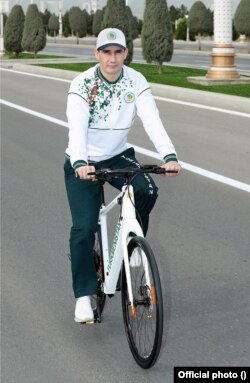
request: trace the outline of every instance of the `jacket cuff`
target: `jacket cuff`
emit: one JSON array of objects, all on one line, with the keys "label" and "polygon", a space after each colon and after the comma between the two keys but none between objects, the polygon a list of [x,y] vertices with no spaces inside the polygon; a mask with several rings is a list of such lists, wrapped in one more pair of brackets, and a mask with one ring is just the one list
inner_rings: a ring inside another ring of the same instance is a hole
[{"label": "jacket cuff", "polygon": [[75,170],[80,167],[88,165],[86,164],[88,163],[82,160],[77,160],[79,161],[75,161],[73,164],[73,166],[74,170]]},{"label": "jacket cuff", "polygon": [[172,153],[173,154],[170,154],[164,157],[164,163],[167,163],[171,161],[175,161],[178,162],[178,160],[176,154]]}]

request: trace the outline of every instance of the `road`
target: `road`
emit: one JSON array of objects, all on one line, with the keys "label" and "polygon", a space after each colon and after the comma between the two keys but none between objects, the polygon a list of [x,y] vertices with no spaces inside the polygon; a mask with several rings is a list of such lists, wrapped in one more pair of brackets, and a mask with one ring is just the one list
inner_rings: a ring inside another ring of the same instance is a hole
[{"label": "road", "polygon": [[[180,49],[182,50],[175,49],[171,60],[170,64],[176,66],[184,66],[205,69],[209,69],[211,66],[211,51],[192,51],[188,49],[186,50]],[[41,53],[61,55],[68,56],[81,57],[86,60],[94,59],[93,51],[94,47],[86,45],[75,45],[73,41],[73,45],[67,44],[59,44],[49,43]],[[243,74],[250,74],[250,54],[243,53],[237,53],[235,58],[235,62],[237,69]],[[133,61],[144,61],[141,48],[138,47],[134,49]]]},{"label": "road", "polygon": [[[103,324],[84,327],[73,322],[74,301],[71,289],[70,265],[67,257],[70,220],[64,187],[63,170],[64,149],[67,143],[67,130],[60,121],[53,123],[46,116],[65,121],[65,108],[68,83],[4,71],[2,75],[2,99],[11,103],[11,107],[2,104],[2,382],[15,383],[75,383],[79,382],[128,383],[164,383],[173,381],[173,366],[249,366],[250,345],[249,328],[250,323],[249,280],[249,234],[250,216],[249,193],[183,170],[182,175],[176,179],[156,178],[160,193],[158,203],[152,215],[148,238],[156,254],[164,292],[165,324],[164,343],[159,361],[152,370],[145,371],[136,366],[130,354],[124,332],[119,294],[107,303]],[[161,115],[176,146],[181,160],[250,184],[249,118],[161,101],[158,105]],[[129,141],[141,147],[153,150],[137,120]],[[140,154],[138,158],[144,163],[152,163],[152,159]],[[113,197],[114,192],[108,188],[108,198]],[[18,106],[28,109],[18,110]],[[42,114],[37,117],[34,111]]]}]

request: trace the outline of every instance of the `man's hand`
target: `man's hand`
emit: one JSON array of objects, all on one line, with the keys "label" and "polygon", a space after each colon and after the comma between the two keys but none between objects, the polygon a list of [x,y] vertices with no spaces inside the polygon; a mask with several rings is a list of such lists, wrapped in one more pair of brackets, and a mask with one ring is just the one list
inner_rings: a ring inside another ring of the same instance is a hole
[{"label": "man's hand", "polygon": [[77,176],[82,180],[93,180],[95,179],[95,175],[88,175],[89,172],[95,172],[95,167],[93,166],[89,166],[85,165],[87,166],[82,166],[76,169],[76,176]]},{"label": "man's hand", "polygon": [[170,170],[178,172],[176,173],[166,173],[162,175],[164,176],[170,177],[174,177],[178,175],[179,175],[180,171],[181,173],[181,168],[180,164],[176,161],[171,161],[161,166],[163,168],[167,170]]}]

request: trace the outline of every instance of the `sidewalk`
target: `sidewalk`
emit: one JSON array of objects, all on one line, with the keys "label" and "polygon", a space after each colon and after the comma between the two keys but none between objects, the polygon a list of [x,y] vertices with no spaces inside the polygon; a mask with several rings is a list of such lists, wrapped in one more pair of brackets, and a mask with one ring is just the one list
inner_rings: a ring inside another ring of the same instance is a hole
[{"label": "sidewalk", "polygon": [[[195,90],[172,86],[150,83],[151,89],[154,96],[176,100],[182,102],[186,102],[229,110],[248,114],[250,118],[250,99],[242,97],[222,94],[204,91]],[[30,65],[26,62],[21,64],[13,61],[14,60],[5,60],[0,62],[0,67],[21,72],[28,73],[64,79],[70,81],[77,76],[79,72],[68,71],[51,68],[47,68]],[[44,62],[43,63],[55,62],[55,60],[46,60],[32,60],[32,64]],[[65,59],[65,62],[69,62],[69,59]],[[62,62],[62,59],[56,61]],[[80,60],[73,59],[76,61],[82,61]]]}]

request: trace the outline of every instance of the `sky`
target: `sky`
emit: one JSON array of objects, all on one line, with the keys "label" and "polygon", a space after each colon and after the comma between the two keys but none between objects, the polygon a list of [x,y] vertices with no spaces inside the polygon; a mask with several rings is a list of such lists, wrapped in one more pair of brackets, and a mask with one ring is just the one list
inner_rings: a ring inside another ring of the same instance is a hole
[{"label": "sky", "polygon": [[[20,4],[23,8],[25,13],[28,5],[32,2],[38,5],[39,10],[41,6],[48,9],[52,12],[58,13],[58,5],[59,1],[63,2],[63,10],[69,10],[73,6],[78,6],[82,9],[84,4],[89,3],[89,0],[13,0],[9,0],[9,8],[10,10],[14,4]],[[143,13],[145,0],[127,0],[131,8],[134,15],[142,19],[143,17]],[[195,1],[193,0],[167,0],[168,8],[172,5],[178,7],[183,3],[189,10]],[[240,1],[241,0],[232,0],[232,9],[234,13]],[[213,0],[201,0],[205,5],[207,7],[211,7]],[[107,0],[99,0],[100,7],[102,7],[106,4]]]}]

